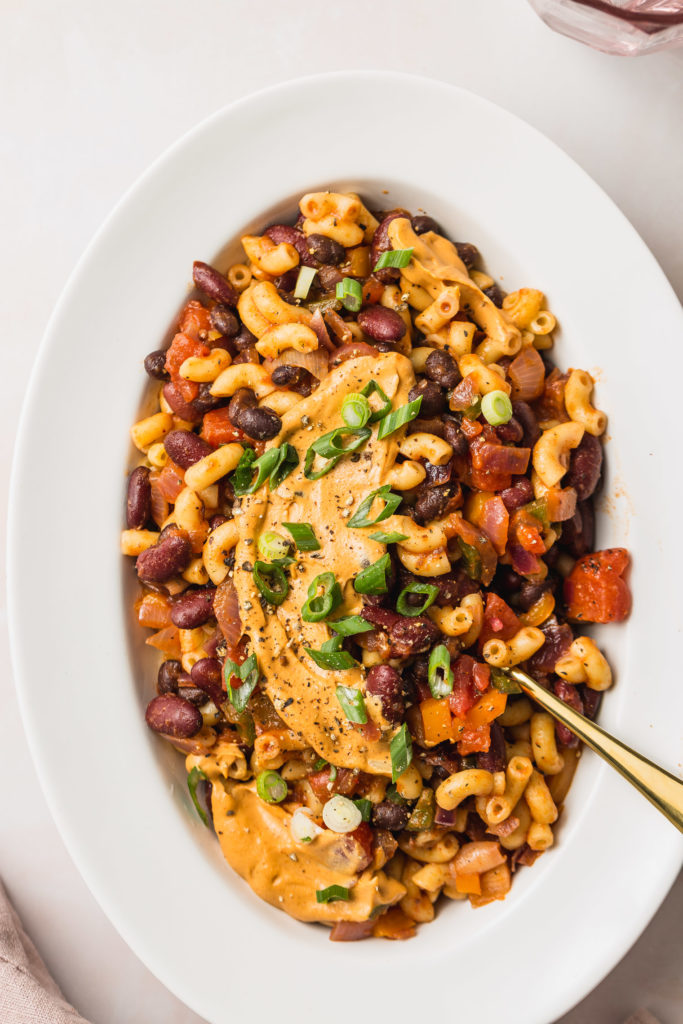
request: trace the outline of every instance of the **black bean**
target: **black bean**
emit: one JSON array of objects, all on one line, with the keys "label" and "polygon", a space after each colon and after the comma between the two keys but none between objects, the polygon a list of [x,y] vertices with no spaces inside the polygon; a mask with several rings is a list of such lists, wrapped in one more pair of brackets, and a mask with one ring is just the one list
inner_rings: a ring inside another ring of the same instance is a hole
[{"label": "black bean", "polygon": [[226,306],[222,304],[218,304],[210,311],[210,321],[212,328],[225,337],[232,338],[239,332],[239,321],[235,314]]},{"label": "black bean", "polygon": [[378,828],[383,828],[393,832],[402,830],[407,823],[409,815],[408,809],[404,806],[387,800],[375,806],[372,813],[372,822]]},{"label": "black bean", "polygon": [[178,691],[178,695],[196,707],[200,707],[207,703],[207,695],[202,689],[185,684],[180,684]]},{"label": "black bean", "polygon": [[299,267],[294,267],[276,278],[274,282],[276,288],[281,291],[287,293],[292,293],[297,283],[299,272]]},{"label": "black bean", "polygon": [[410,390],[408,398],[411,402],[421,396],[422,400],[420,411],[421,415],[428,417],[439,416],[447,407],[446,397],[442,389],[438,384],[431,380],[423,379]]},{"label": "black bean", "polygon": [[457,420],[449,417],[444,417],[444,438],[453,448],[454,455],[463,456],[468,454],[469,448],[466,437],[463,433]]},{"label": "black bean", "polygon": [[411,218],[411,225],[416,234],[420,235],[430,231],[443,235],[444,233],[438,222],[430,216],[426,215],[417,215]]},{"label": "black bean", "polygon": [[253,390],[248,388],[239,388],[232,397],[228,406],[228,415],[232,424],[240,429],[239,421],[241,416],[246,409],[251,408],[257,404],[256,396]]},{"label": "black bean", "polygon": [[248,348],[253,347],[258,339],[242,324],[238,333],[232,338],[233,342],[239,351]]},{"label": "black bean", "polygon": [[306,368],[290,364],[281,364],[272,371],[271,377],[273,384],[279,387],[284,387],[307,398],[311,393],[315,379],[311,373]]},{"label": "black bean", "polygon": [[412,510],[413,519],[420,525],[424,525],[442,515],[445,511],[450,497],[448,484],[445,486],[419,489],[417,500]]},{"label": "black bean", "polygon": [[483,293],[492,301],[495,306],[501,309],[504,297],[504,294],[498,285],[494,283],[490,288],[483,289]]},{"label": "black bean", "polygon": [[309,250],[313,257],[323,264],[339,265],[346,260],[346,250],[340,243],[324,235],[315,233],[308,235],[307,242]]},{"label": "black bean", "polygon": [[518,596],[518,601],[519,605],[524,611],[528,611],[541,597],[547,591],[552,589],[552,584],[546,581],[540,582],[534,582],[526,580],[521,585]]},{"label": "black bean", "polygon": [[183,670],[180,660],[170,659],[161,663],[159,667],[157,678],[157,691],[160,695],[168,693],[176,693],[178,688],[178,679]]},{"label": "black bean", "polygon": [[337,284],[343,280],[343,276],[336,266],[326,265],[320,268],[318,272],[317,279],[321,287],[325,291],[334,291]]},{"label": "black bean", "polygon": [[500,441],[504,443],[512,443],[517,444],[524,437],[524,430],[520,422],[513,415],[508,422],[495,427],[496,433]]},{"label": "black bean", "polygon": [[468,269],[475,267],[479,262],[481,258],[479,250],[473,244],[464,242],[456,242],[455,244],[459,257]]},{"label": "black bean", "polygon": [[150,377],[159,380],[169,380],[169,375],[165,368],[166,352],[162,350],[156,350],[145,356],[144,365],[145,370]]},{"label": "black bean", "polygon": [[240,415],[238,427],[249,437],[256,440],[267,440],[276,436],[282,428],[282,421],[276,412],[265,405],[261,407],[250,407],[243,410]]},{"label": "black bean", "polygon": [[462,378],[455,360],[448,351],[436,349],[426,359],[424,372],[431,380],[444,387],[449,388],[457,386]]},{"label": "black bean", "polygon": [[211,393],[211,382],[204,382],[199,384],[199,391],[197,396],[193,401],[192,406],[202,416],[206,413],[225,404],[226,400],[223,396],[216,396]]},{"label": "black bean", "polygon": [[533,447],[542,434],[535,414],[530,405],[523,401],[516,401],[512,403],[514,416],[521,425],[523,429],[522,447]]},{"label": "black bean", "polygon": [[132,471],[129,477],[127,493],[126,520],[129,529],[140,529],[144,527],[151,515],[151,488],[149,476],[150,470],[142,465]]}]

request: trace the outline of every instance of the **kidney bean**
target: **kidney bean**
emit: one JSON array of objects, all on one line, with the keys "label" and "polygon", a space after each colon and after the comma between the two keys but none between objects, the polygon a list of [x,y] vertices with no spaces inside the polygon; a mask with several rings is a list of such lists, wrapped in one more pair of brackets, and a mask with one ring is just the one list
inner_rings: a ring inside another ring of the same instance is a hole
[{"label": "kidney bean", "polygon": [[258,339],[243,324],[239,331],[232,339],[234,346],[240,351],[253,347]]},{"label": "kidney bean", "polygon": [[422,403],[419,411],[426,417],[433,417],[437,416],[445,410],[447,405],[445,395],[441,387],[433,381],[429,380],[423,379],[410,390],[409,395],[409,401],[412,401],[422,395]]},{"label": "kidney bean", "polygon": [[171,619],[174,625],[181,629],[194,629],[205,624],[213,615],[213,602],[215,594],[215,587],[199,590],[188,590],[174,599],[171,606]]},{"label": "kidney bean", "polygon": [[181,662],[175,659],[170,659],[161,663],[158,670],[157,681],[157,690],[158,694],[176,693],[178,689],[178,680],[182,672],[182,667]]},{"label": "kidney bean", "polygon": [[589,719],[593,720],[596,716],[602,700],[603,692],[594,690],[585,685],[580,687],[583,706],[583,712]]},{"label": "kidney bean", "polygon": [[493,721],[490,727],[490,746],[488,752],[479,752],[477,756],[477,762],[478,768],[492,772],[504,771],[506,764],[506,752],[504,735],[501,727],[498,722]]},{"label": "kidney bean", "polygon": [[129,529],[142,529],[151,516],[151,487],[149,477],[149,469],[143,466],[138,466],[131,473],[128,481],[126,511],[126,521]]},{"label": "kidney bean", "polygon": [[397,724],[401,722],[405,711],[405,706],[403,694],[403,679],[397,670],[388,665],[376,665],[369,669],[366,680],[366,692],[371,695],[379,697],[382,705],[382,712],[385,718],[392,724]]},{"label": "kidney bean", "polygon": [[228,308],[224,305],[219,303],[210,311],[210,321],[212,328],[225,337],[232,338],[239,332],[239,321],[236,315]]},{"label": "kidney bean", "polygon": [[412,517],[418,524],[423,525],[443,515],[450,499],[449,488],[446,486],[425,488],[421,486],[418,492],[417,500],[412,510]]},{"label": "kidney bean", "polygon": [[167,382],[163,388],[163,395],[174,413],[182,419],[192,423],[198,422],[202,415],[192,403],[187,403],[178,389],[177,385],[172,382]]},{"label": "kidney bean", "polygon": [[145,356],[144,365],[145,370],[150,377],[159,380],[169,380],[169,375],[165,368],[166,352],[162,350],[156,350]]},{"label": "kidney bean", "polygon": [[444,438],[453,448],[454,455],[461,457],[466,456],[469,452],[469,448],[466,437],[462,432],[460,425],[454,418],[448,417],[444,417]]},{"label": "kidney bean", "polygon": [[388,800],[374,806],[372,814],[372,820],[374,825],[379,828],[383,828],[393,832],[399,831],[403,829],[407,823],[409,815],[408,809],[404,806]]},{"label": "kidney bean", "polygon": [[[583,702],[577,688],[563,679],[559,679],[554,682],[553,687],[556,696],[564,702],[579,712],[583,714]],[[563,723],[555,722],[555,729],[558,741],[565,747],[576,747],[579,743],[579,738],[566,726]]]},{"label": "kidney bean", "polygon": [[282,224],[277,224],[266,229],[265,233],[276,245],[284,243],[291,245],[298,251],[301,265],[312,267],[317,267],[317,262],[310,252],[307,239],[303,232],[296,227]]},{"label": "kidney bean", "polygon": [[425,617],[417,617],[413,618],[399,616],[398,621],[393,624],[388,631],[392,657],[403,657],[423,652],[427,650],[436,642],[440,635],[438,627],[429,619]]},{"label": "kidney bean", "polygon": [[496,307],[502,308],[504,294],[498,285],[494,283],[493,285],[486,289],[483,289],[483,293],[491,300]]},{"label": "kidney bean", "polygon": [[592,498],[579,503],[573,517],[562,523],[562,533],[559,544],[574,557],[578,558],[594,550],[595,519]]},{"label": "kidney bean", "polygon": [[193,280],[197,288],[213,299],[222,304],[231,307],[236,307],[239,295],[235,288],[215,268],[201,261],[195,261],[193,265]]},{"label": "kidney bean", "polygon": [[519,476],[511,486],[501,491],[500,496],[508,511],[511,512],[534,500],[534,491],[531,482],[527,477]]},{"label": "kidney bean", "polygon": [[430,216],[426,215],[417,215],[411,218],[411,226],[417,235],[421,235],[429,231],[442,235],[444,234],[443,230],[436,220]]},{"label": "kidney bean", "polygon": [[394,343],[400,341],[406,333],[406,325],[398,312],[383,306],[375,305],[360,311],[357,318],[359,324],[365,333],[376,342],[385,342]]},{"label": "kidney bean", "polygon": [[447,351],[438,349],[429,354],[425,363],[425,374],[433,381],[443,387],[449,388],[454,387],[459,383],[462,378],[455,360]]},{"label": "kidney bean", "polygon": [[336,266],[326,265],[319,269],[317,277],[320,285],[324,291],[334,291],[337,284],[343,280],[343,276]]},{"label": "kidney bean", "polygon": [[183,469],[186,470],[213,451],[212,447],[202,438],[193,432],[179,429],[170,432],[164,439],[164,447],[171,460]]},{"label": "kidney bean", "polygon": [[276,436],[282,428],[282,422],[278,414],[268,407],[248,407],[241,412],[238,427],[249,437],[256,440],[267,440]]},{"label": "kidney bean", "polygon": [[569,467],[562,486],[571,486],[575,488],[578,498],[581,502],[592,496],[597,486],[601,476],[603,457],[603,450],[602,445],[598,438],[586,432],[577,448],[571,454]]},{"label": "kidney bean", "polygon": [[283,364],[278,366],[272,371],[271,378],[273,383],[278,387],[284,387],[307,398],[311,394],[314,378],[312,374],[306,368],[290,364]]},{"label": "kidney bean", "polygon": [[324,235],[313,233],[308,236],[307,241],[309,250],[313,257],[322,264],[337,265],[344,263],[346,259],[346,250],[340,243]]},{"label": "kidney bean", "polygon": [[374,275],[384,284],[399,280],[401,271],[396,268],[387,268],[379,270],[374,269],[379,258],[383,253],[392,249],[392,244],[389,239],[388,232],[388,227],[392,220],[401,217],[410,218],[410,214],[402,209],[396,209],[387,213],[380,222],[376,230],[371,244],[370,265]]},{"label": "kidney bean", "polygon": [[202,729],[203,721],[202,716],[197,708],[187,701],[175,694],[168,693],[154,698],[148,704],[145,715],[146,723],[152,730],[174,738],[188,738],[193,736]]},{"label": "kidney bean", "polygon": [[191,678],[192,684],[204,692],[218,706],[226,700],[226,692],[223,688],[222,673],[222,665],[220,659],[213,657],[199,659],[193,666],[191,672]]},{"label": "kidney bean", "polygon": [[456,242],[455,244],[459,257],[468,269],[475,267],[479,262],[481,258],[479,250],[473,244],[464,242]]},{"label": "kidney bean", "polygon": [[507,423],[496,426],[495,431],[500,441],[504,443],[518,443],[524,437],[524,430],[518,419],[513,415]]},{"label": "kidney bean", "polygon": [[157,582],[164,582],[183,571],[187,566],[192,556],[192,551],[190,542],[186,535],[178,532],[171,532],[165,536],[162,536],[156,544],[139,555],[136,561],[136,568],[139,578],[144,581]]},{"label": "kidney bean", "polygon": [[520,401],[512,402],[513,412],[514,416],[521,425],[523,429],[522,447],[533,447],[542,434],[534,412],[526,402]]},{"label": "kidney bean", "polygon": [[465,833],[470,841],[475,842],[488,841],[491,837],[486,831],[486,824],[477,813],[470,812],[467,817],[465,829]]},{"label": "kidney bean", "polygon": [[529,662],[531,674],[552,672],[558,659],[567,653],[573,640],[572,628],[566,624],[559,624],[554,616],[553,616],[539,627],[545,635],[545,641],[542,647],[532,657]]},{"label": "kidney bean", "polygon": [[298,279],[299,271],[299,267],[294,267],[287,271],[282,275],[275,278],[274,283],[276,288],[282,292],[289,293],[293,291],[296,285]]},{"label": "kidney bean", "polygon": [[217,529],[221,525],[228,521],[228,517],[224,515],[219,514],[212,516],[209,522],[210,531]]},{"label": "kidney bean", "polygon": [[524,611],[528,611],[541,597],[547,591],[552,589],[552,583],[547,580],[540,582],[533,582],[523,579],[519,589],[518,598],[518,604]]}]

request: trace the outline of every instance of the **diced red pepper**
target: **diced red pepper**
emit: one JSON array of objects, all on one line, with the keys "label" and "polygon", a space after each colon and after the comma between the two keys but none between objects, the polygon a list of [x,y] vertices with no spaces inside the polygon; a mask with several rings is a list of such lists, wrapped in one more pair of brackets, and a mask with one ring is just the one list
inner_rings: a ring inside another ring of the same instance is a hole
[{"label": "diced red pepper", "polygon": [[520,621],[513,609],[496,593],[488,592],[484,612],[484,619],[479,639],[479,647],[482,648],[484,643],[491,639],[496,639],[504,641],[510,640],[518,631],[521,627]]},{"label": "diced red pepper", "polygon": [[632,600],[629,587],[622,577],[629,564],[629,552],[623,548],[611,548],[585,555],[577,561],[572,571],[565,580],[563,592],[568,618],[575,621],[602,623],[623,621],[630,612]]},{"label": "diced red pepper", "polygon": [[454,677],[453,691],[448,698],[450,709],[457,718],[464,718],[469,710],[474,704],[478,697],[473,671],[475,666],[475,661],[470,655],[461,655],[451,665]]},{"label": "diced red pepper", "polygon": [[487,752],[490,747],[490,725],[483,725],[473,728],[465,728],[457,744],[458,753],[463,757],[476,752]]},{"label": "diced red pepper", "polygon": [[191,300],[184,308],[179,319],[178,330],[196,340],[198,340],[200,332],[208,332],[211,328],[210,315],[209,311],[198,300]]}]

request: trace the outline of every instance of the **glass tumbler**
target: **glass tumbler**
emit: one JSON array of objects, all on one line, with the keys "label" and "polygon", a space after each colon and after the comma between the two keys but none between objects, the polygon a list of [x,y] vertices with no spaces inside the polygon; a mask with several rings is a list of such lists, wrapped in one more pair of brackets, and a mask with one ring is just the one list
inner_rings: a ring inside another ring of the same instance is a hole
[{"label": "glass tumbler", "polygon": [[533,8],[552,29],[607,53],[626,56],[635,56],[683,44],[683,0],[529,0]]}]

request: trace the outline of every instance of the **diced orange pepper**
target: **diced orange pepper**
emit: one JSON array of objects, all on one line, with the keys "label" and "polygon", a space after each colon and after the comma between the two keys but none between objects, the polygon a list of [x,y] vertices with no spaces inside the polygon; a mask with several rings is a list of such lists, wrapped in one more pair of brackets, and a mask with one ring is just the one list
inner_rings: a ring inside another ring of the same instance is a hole
[{"label": "diced orange pepper", "polygon": [[142,626],[159,630],[172,625],[169,600],[163,595],[155,593],[147,593],[138,606],[138,622]]},{"label": "diced orange pepper", "polygon": [[158,649],[172,658],[179,659],[181,656],[179,637],[179,630],[174,626],[168,626],[153,634],[146,639],[145,643]]},{"label": "diced orange pepper", "polygon": [[393,907],[378,918],[373,927],[373,936],[385,938],[402,940],[414,937],[415,933],[415,922],[410,918],[398,907]]},{"label": "diced orange pepper", "polygon": [[507,695],[491,688],[487,693],[483,694],[469,710],[466,717],[467,725],[476,727],[488,724],[494,720],[505,711],[507,699]]},{"label": "diced orange pepper", "polygon": [[457,892],[465,894],[481,895],[481,886],[480,875],[476,873],[466,874],[460,874],[456,873],[455,878],[455,887]]},{"label": "diced orange pepper", "polygon": [[453,732],[450,709],[447,700],[430,698],[420,703],[420,707],[424,728],[425,741],[430,745],[434,745],[446,740],[453,741]]}]

